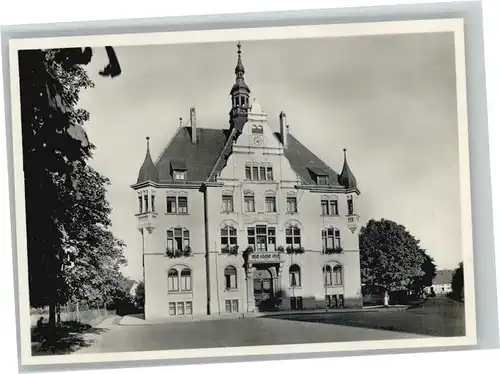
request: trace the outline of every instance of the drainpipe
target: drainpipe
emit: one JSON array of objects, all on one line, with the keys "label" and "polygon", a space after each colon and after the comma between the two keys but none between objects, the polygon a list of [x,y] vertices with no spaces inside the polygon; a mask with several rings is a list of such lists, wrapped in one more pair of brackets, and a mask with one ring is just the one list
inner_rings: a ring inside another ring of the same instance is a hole
[{"label": "drainpipe", "polygon": [[205,239],[205,256],[206,276],[207,298],[207,315],[211,315],[211,309],[210,305],[211,301],[211,291],[210,284],[211,286],[210,277],[210,260],[209,255],[210,251],[209,250],[210,246],[209,241],[208,211],[207,192],[207,186],[204,186],[204,217]]}]

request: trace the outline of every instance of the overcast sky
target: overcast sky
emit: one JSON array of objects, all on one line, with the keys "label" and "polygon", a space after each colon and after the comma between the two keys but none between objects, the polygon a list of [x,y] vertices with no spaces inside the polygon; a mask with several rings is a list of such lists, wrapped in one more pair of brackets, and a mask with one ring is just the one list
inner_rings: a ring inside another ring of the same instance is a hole
[{"label": "overcast sky", "polygon": [[[454,268],[462,260],[457,121],[453,34],[436,33],[386,36],[365,36],[277,41],[255,41],[241,43],[247,83],[267,114],[270,125],[278,130],[278,112],[286,111],[291,133],[337,171],[341,172],[344,147],[348,149],[348,160],[362,193],[359,207],[363,224],[369,219],[390,219],[406,226],[434,258],[439,268]],[[91,165],[111,180],[108,196],[112,209],[113,232],[127,244],[125,251],[129,264],[123,273],[137,280],[142,278],[140,238],[134,215],[137,209],[136,193],[129,186],[135,182],[145,154],[145,137],[150,135],[152,156],[155,160],[179,125],[178,117],[188,118],[190,106],[196,106],[198,127],[228,128],[229,92],[235,78],[236,46],[235,42],[221,43],[128,47],[116,48],[123,74],[114,79],[100,77],[97,73],[108,62],[103,48],[94,49],[94,59],[87,69],[96,86],[82,93],[80,106],[90,111],[90,121],[86,126],[90,139],[98,147]]]}]

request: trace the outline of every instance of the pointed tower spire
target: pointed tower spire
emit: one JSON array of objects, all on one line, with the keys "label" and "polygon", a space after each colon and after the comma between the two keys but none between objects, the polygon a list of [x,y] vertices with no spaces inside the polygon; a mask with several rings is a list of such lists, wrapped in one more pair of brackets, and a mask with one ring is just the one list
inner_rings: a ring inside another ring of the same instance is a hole
[{"label": "pointed tower spire", "polygon": [[150,138],[148,135],[146,138],[147,146],[145,158],[139,172],[137,183],[140,183],[148,181],[157,182],[159,181],[159,174],[157,169],[155,165],[152,160],[150,152]]},{"label": "pointed tower spire", "polygon": [[235,73],[236,77],[235,82],[230,92],[231,96],[232,104],[231,110],[229,114],[230,118],[231,129],[236,128],[240,133],[247,120],[247,116],[250,103],[250,90],[244,79],[245,69],[242,62],[241,42],[238,42],[237,47],[237,63],[235,69]]},{"label": "pointed tower spire", "polygon": [[355,188],[357,188],[357,183],[356,179],[354,175],[350,169],[347,160],[347,149],[343,148],[344,154],[344,163],[342,171],[339,177],[339,183],[343,186],[348,189]]},{"label": "pointed tower spire", "polygon": [[245,71],[242,61],[241,56],[241,44],[238,40],[237,49],[238,47],[237,55],[238,53],[237,64],[235,68],[235,73],[237,78],[243,78]]}]

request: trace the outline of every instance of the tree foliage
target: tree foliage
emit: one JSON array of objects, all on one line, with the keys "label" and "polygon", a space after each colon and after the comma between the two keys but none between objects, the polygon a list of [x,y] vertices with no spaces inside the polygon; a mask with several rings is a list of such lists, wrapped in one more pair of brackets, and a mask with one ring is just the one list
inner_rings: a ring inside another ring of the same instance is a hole
[{"label": "tree foliage", "polygon": [[410,290],[416,294],[419,295],[423,293],[425,288],[432,286],[433,280],[436,276],[436,272],[437,268],[432,257],[426,253],[426,249],[419,249],[422,253],[424,259],[421,266],[422,274],[414,278],[413,279],[410,285]]},{"label": "tree foliage", "polygon": [[[92,49],[71,48],[54,50],[24,50],[19,52],[19,64],[22,132],[26,209],[26,223],[28,258],[30,304],[35,307],[49,305],[49,323],[55,323],[55,305],[75,297],[98,298],[96,290],[105,288],[105,279],[111,281],[112,276],[106,274],[116,271],[124,261],[121,250],[124,245],[108,231],[110,207],[105,198],[105,186],[108,181],[86,165],[93,149],[82,126],[89,118],[89,112],[77,107],[80,91],[94,86],[81,65],[89,64],[92,54]],[[87,288],[91,284],[92,292]]]},{"label": "tree foliage", "polygon": [[464,296],[464,279],[463,266],[463,262],[460,262],[458,267],[455,270],[453,274],[451,286],[452,288],[452,295],[455,299],[460,300],[462,300]]},{"label": "tree foliage", "polygon": [[136,307],[140,310],[144,310],[145,300],[145,286],[144,281],[142,281],[138,283],[135,293],[135,303]]},{"label": "tree foliage", "polygon": [[382,288],[386,294],[385,304],[389,303],[387,295],[391,292],[408,289],[415,279],[424,275],[422,268],[425,261],[424,253],[419,246],[419,241],[412,236],[405,227],[389,220],[384,219],[377,221],[372,219],[360,231],[360,260],[362,281],[367,289],[373,289]]}]

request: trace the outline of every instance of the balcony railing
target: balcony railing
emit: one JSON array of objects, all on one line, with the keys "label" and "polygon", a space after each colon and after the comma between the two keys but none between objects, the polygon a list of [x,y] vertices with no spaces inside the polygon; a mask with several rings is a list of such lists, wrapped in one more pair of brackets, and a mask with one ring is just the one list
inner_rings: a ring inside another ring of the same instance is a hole
[{"label": "balcony railing", "polygon": [[359,225],[359,216],[356,214],[350,214],[348,215],[347,216],[347,225],[349,229],[353,232],[356,231]]}]

